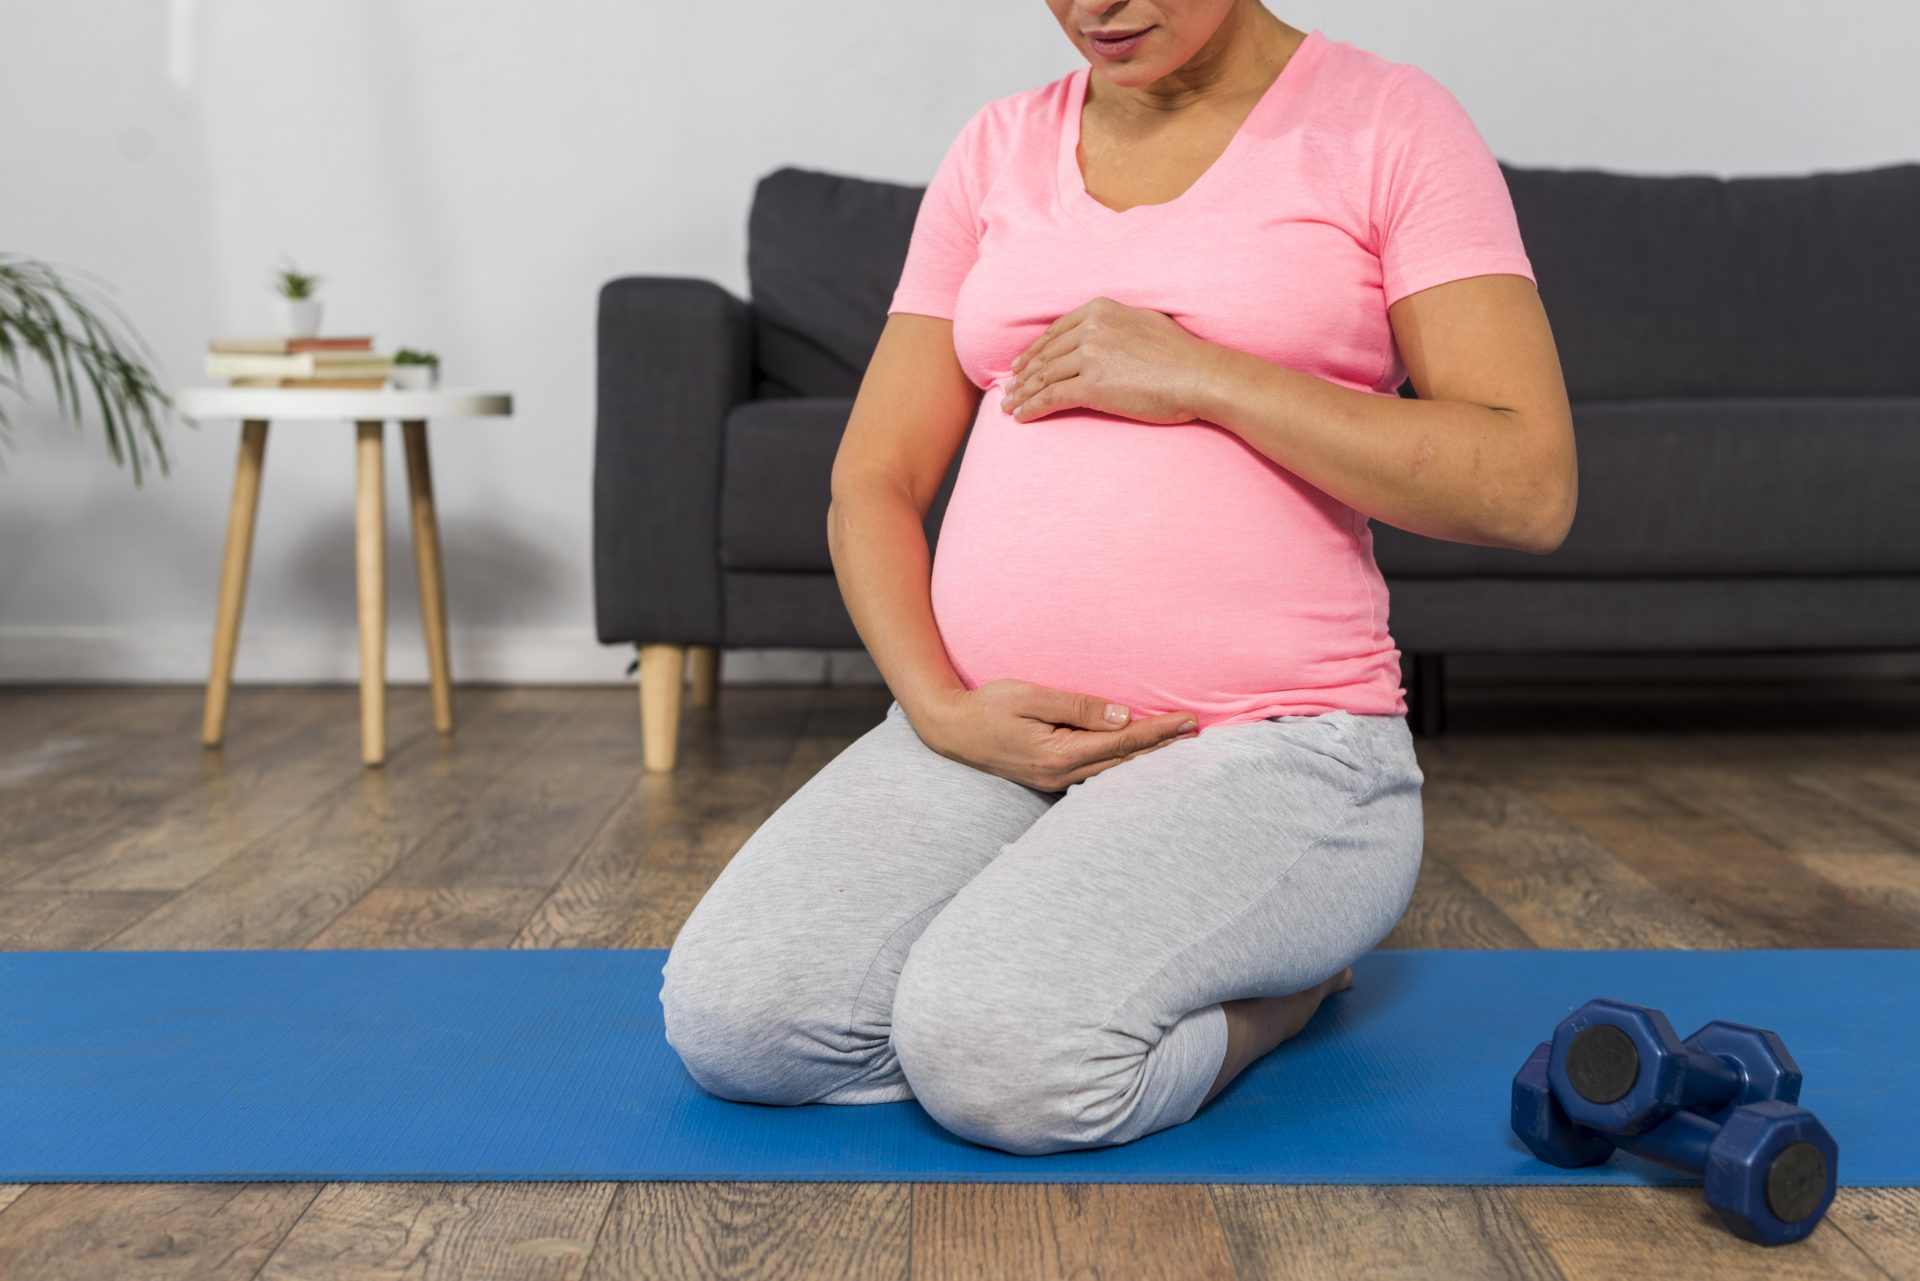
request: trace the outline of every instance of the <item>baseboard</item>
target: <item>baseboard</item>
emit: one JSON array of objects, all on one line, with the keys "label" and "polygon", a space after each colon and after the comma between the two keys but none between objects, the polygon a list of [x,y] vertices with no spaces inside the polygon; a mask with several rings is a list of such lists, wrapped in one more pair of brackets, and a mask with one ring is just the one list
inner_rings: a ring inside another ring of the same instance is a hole
[{"label": "baseboard", "polygon": [[[1447,658],[1448,682],[1488,683],[1558,681],[1594,682],[1819,680],[1920,681],[1920,652],[1849,653],[1613,654],[1457,654]],[[0,627],[0,683],[200,683],[206,680],[212,633],[203,628],[141,630],[116,627]],[[481,684],[606,684],[623,682],[634,651],[628,646],[600,644],[588,633],[572,629],[489,628],[456,628],[450,640],[456,681]],[[242,632],[234,680],[241,684],[351,684],[358,680],[358,647],[354,631],[249,629]],[[727,649],[722,665],[723,684],[879,684],[879,671],[864,650],[766,649]],[[389,682],[400,685],[425,683],[424,647],[419,632],[396,627],[388,639]]]},{"label": "baseboard", "polygon": [[[210,629],[41,628],[0,627],[0,683],[203,683],[207,678],[212,642]],[[619,684],[635,654],[630,646],[602,645],[588,632],[572,629],[486,628],[455,628],[450,638],[450,655],[456,682],[471,684]],[[235,664],[235,684],[353,684],[359,676],[357,635],[353,630],[243,629]],[[732,650],[723,663],[723,680],[771,683],[820,684],[843,678],[850,666],[821,652],[794,650]],[[427,678],[424,643],[418,630],[395,626],[389,634],[387,653],[388,680],[395,685],[424,684]],[[860,679],[857,663],[847,678]]]}]

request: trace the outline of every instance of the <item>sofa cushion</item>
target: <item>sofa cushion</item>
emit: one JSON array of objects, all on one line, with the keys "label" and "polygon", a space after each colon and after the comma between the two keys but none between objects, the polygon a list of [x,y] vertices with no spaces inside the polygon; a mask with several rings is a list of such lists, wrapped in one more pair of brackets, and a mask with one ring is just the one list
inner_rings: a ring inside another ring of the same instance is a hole
[{"label": "sofa cushion", "polygon": [[[1386,576],[1607,576],[1920,573],[1920,538],[1909,495],[1920,466],[1920,403],[1911,399],[1747,399],[1591,403],[1576,408],[1580,504],[1567,541],[1549,556],[1423,537],[1376,520],[1372,524],[1376,560]],[[722,466],[720,561],[729,570],[832,572],[825,527],[832,466],[853,402],[846,397],[748,402],[727,417]],[[962,446],[927,516],[927,536],[933,546],[964,451]]]},{"label": "sofa cushion", "polygon": [[[1920,237],[1911,232],[1920,199],[1920,163],[1762,178],[1639,174],[1501,165],[1560,353],[1572,401],[1671,397],[1920,395],[1920,364],[1910,352],[1915,315],[1920,315]],[[748,271],[755,311],[759,395],[851,396],[885,322],[924,188],[788,167],[767,175],[757,186],[749,222]]]},{"label": "sofa cushion", "polygon": [[1920,572],[1920,525],[1910,497],[1920,468],[1920,400],[1896,398],[1760,398],[1713,400],[1681,399],[1585,403],[1574,406],[1579,498],[1574,523],[1563,546],[1546,555],[1425,538],[1374,520],[1374,556],[1386,576],[1522,575],[1535,576],[1717,575]]},{"label": "sofa cushion", "polygon": [[[727,570],[833,572],[826,529],[833,463],[852,408],[852,398],[787,398],[742,403],[726,419],[722,461],[719,563]],[[924,525],[932,547],[965,450],[963,443],[933,500]]]},{"label": "sofa cushion", "polygon": [[1920,303],[1920,164],[1908,163],[1863,170],[1769,177],[1625,174],[1502,166],[1574,402],[1658,397],[1920,395],[1920,363],[1911,350]]},{"label": "sofa cushion", "polygon": [[785,167],[766,175],[757,185],[749,217],[747,262],[755,341],[756,396],[850,397],[854,395],[886,321],[886,310],[903,267],[913,224],[925,188]]}]

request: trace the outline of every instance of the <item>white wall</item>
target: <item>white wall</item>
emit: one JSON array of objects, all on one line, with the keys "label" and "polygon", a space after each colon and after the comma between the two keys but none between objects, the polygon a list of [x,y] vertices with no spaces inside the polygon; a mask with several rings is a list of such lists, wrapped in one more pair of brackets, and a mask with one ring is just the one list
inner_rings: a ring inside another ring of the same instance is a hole
[{"label": "white wall", "polygon": [[[0,1],[0,248],[86,269],[112,282],[173,383],[197,383],[208,337],[271,332],[269,276],[284,254],[324,276],[325,329],[441,351],[445,382],[512,389],[516,417],[442,423],[434,440],[457,670],[464,679],[615,679],[629,655],[593,642],[588,543],[595,291],[609,277],[636,272],[710,277],[743,294],[746,207],[756,178],[783,163],[923,183],[953,132],[980,101],[1062,75],[1078,58],[1041,0],[980,0],[964,6],[845,0],[807,4],[278,0]],[[1915,158],[1920,112],[1908,78],[1920,12],[1905,4],[1712,3],[1576,5],[1399,2],[1270,6],[1287,21],[1426,67],[1463,100],[1500,156],[1515,163],[1731,174],[1859,167]],[[9,400],[16,442],[0,475],[0,678],[203,679],[237,429],[225,420],[170,431],[175,471],[137,491],[108,458],[96,423],[78,432],[55,417],[44,380],[26,407]],[[348,679],[354,670],[350,434],[344,426],[287,424],[272,433],[238,679]],[[398,444],[389,453],[392,667],[397,680],[420,677]],[[767,655],[768,667],[729,660],[728,675],[817,675],[826,656]],[[862,669],[862,656],[839,655],[834,671]]]}]

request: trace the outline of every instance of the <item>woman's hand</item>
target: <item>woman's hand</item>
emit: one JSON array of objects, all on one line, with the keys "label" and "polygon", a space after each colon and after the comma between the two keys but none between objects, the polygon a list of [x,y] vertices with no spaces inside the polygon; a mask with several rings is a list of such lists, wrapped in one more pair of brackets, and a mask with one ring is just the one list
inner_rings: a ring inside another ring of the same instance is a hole
[{"label": "woman's hand", "polygon": [[1101,295],[1058,318],[1011,362],[1013,376],[1000,407],[1022,422],[1065,408],[1084,407],[1160,426],[1193,421],[1198,390],[1214,345],[1193,335],[1164,313],[1130,306]]},{"label": "woman's hand", "polygon": [[1054,792],[1165,744],[1197,734],[1195,714],[1181,711],[1117,722],[1105,718],[1109,700],[1015,679],[999,679],[970,690],[958,690],[938,702],[920,708],[908,719],[925,742],[942,755],[1040,791]]}]

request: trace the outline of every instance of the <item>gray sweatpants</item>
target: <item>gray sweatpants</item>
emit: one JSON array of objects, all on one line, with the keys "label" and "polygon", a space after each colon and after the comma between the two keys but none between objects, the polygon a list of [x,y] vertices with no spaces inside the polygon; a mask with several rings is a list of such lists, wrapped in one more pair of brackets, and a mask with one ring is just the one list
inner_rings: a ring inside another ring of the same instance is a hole
[{"label": "gray sweatpants", "polygon": [[917,1101],[951,1133],[1013,1153],[1034,1154],[1126,1142],[1192,1118],[1225,1060],[1225,1000],[1302,991],[1341,971],[1388,934],[1410,899],[1422,853],[1422,776],[1404,717],[1332,711],[1212,727],[1049,794],[948,759],[925,745],[895,700],[879,722],[813,775],[748,838],[691,913],[666,959],[661,990],[666,1038],[701,1088],[726,1099],[773,1104]]}]

